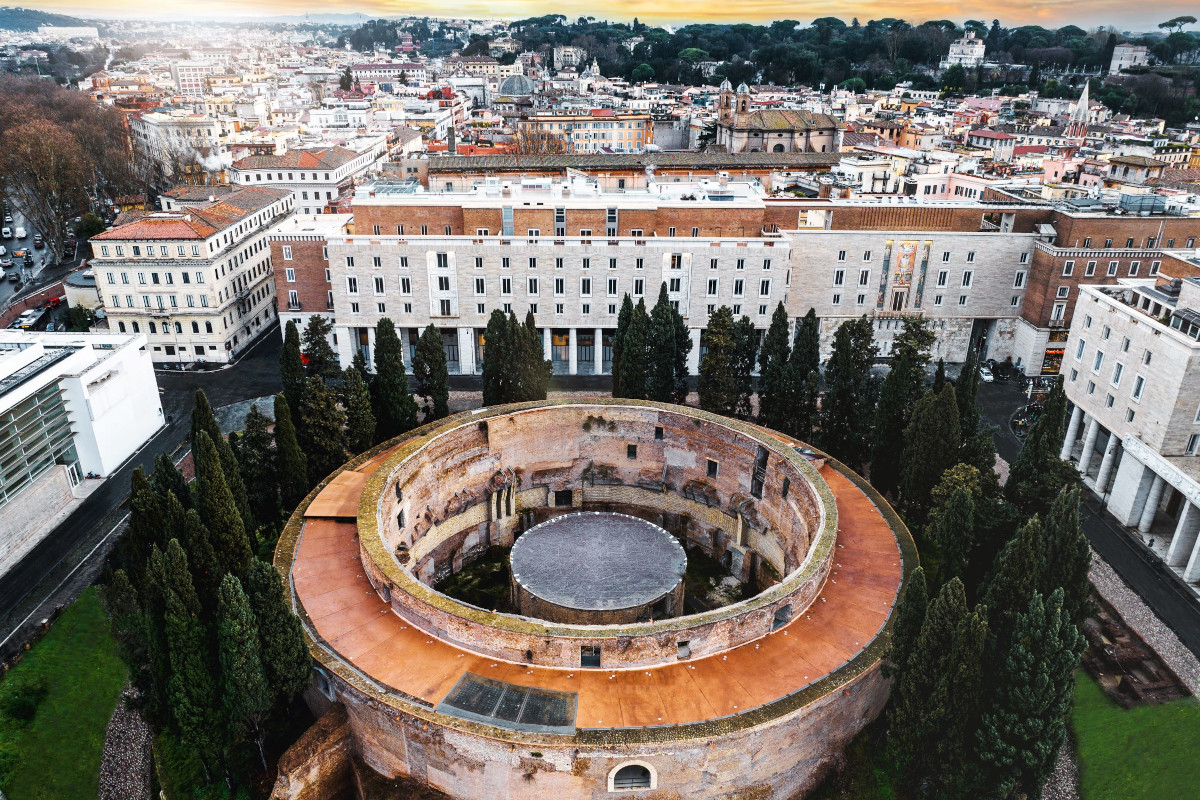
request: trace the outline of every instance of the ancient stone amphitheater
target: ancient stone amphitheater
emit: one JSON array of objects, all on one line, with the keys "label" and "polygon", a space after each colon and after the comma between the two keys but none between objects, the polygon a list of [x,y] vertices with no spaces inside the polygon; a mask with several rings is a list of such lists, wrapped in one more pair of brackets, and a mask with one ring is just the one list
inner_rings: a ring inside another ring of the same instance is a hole
[{"label": "ancient stone amphitheater", "polygon": [[[346,746],[360,762],[384,777],[408,777],[457,798],[593,798],[619,794],[658,798],[790,798],[812,789],[847,742],[880,713],[888,692],[879,668],[899,591],[917,560],[911,537],[890,508],[859,476],[799,442],[755,426],[684,407],[622,400],[592,399],[485,408],[429,424],[350,462],[311,494],[292,517],[276,552],[318,663],[318,691],[346,709]],[[511,550],[513,613],[501,613],[453,599],[432,587],[497,547]],[[686,606],[681,586],[688,553],[713,560],[753,590],[742,600],[700,611]]]}]

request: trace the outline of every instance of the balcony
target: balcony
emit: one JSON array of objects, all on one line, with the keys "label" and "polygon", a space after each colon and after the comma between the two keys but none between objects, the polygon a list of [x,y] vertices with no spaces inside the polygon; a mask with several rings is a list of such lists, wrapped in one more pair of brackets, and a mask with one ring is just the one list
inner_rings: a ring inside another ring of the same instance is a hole
[{"label": "balcony", "polygon": [[303,304],[298,300],[295,301],[289,300],[287,304],[287,310],[292,311],[299,311],[303,310]]}]

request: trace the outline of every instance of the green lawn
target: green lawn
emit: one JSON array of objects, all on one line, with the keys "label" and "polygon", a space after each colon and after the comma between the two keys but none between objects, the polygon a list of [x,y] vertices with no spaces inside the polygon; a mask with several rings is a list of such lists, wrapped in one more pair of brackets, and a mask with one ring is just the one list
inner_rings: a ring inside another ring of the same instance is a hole
[{"label": "green lawn", "polygon": [[1195,796],[1200,767],[1197,760],[1200,749],[1200,703],[1193,697],[1156,706],[1146,706],[1126,711],[1110,701],[1096,682],[1080,670],[1077,676],[1076,693],[1072,719],[1080,765],[1080,786],[1083,800],[1130,800]]},{"label": "green lawn", "polygon": [[4,678],[0,691],[12,681],[44,680],[48,690],[31,722],[21,726],[8,719],[0,723],[0,740],[14,744],[19,760],[11,777],[3,787],[11,800],[76,800],[97,797],[99,767],[106,727],[126,678],[126,669],[117,655],[106,618],[93,587],[63,612],[51,629]]}]

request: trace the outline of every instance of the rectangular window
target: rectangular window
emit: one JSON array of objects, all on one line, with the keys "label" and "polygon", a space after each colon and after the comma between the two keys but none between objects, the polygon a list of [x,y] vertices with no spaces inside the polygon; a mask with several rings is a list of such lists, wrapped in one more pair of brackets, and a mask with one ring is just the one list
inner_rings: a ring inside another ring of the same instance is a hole
[{"label": "rectangular window", "polygon": [[354,256],[345,256],[345,262],[346,266],[351,268],[354,267]]},{"label": "rectangular window", "polygon": [[948,270],[942,270],[938,272],[936,285],[939,287],[943,287],[947,285],[948,281]]},{"label": "rectangular window", "polygon": [[1109,262],[1107,270],[1107,276],[1115,276],[1118,270],[1119,262],[1114,260]]},{"label": "rectangular window", "polygon": [[845,250],[839,250],[837,261],[841,262],[845,262],[847,254]]},{"label": "rectangular window", "polygon": [[382,267],[382,256],[372,256],[372,265],[374,268],[378,268]]},{"label": "rectangular window", "polygon": [[1137,276],[1140,266],[1140,262],[1136,261],[1132,261],[1130,264],[1128,273],[1129,277],[1133,277]]},{"label": "rectangular window", "polygon": [[377,276],[373,278],[374,292],[376,295],[380,295],[384,294],[384,278],[381,276]]},{"label": "rectangular window", "polygon": [[436,267],[440,269],[447,269],[449,266],[448,253],[440,252],[436,254]]},{"label": "rectangular window", "polygon": [[870,279],[870,269],[861,269],[860,272],[858,283],[859,286],[865,286],[869,285]]},{"label": "rectangular window", "polygon": [[630,459],[636,459],[638,453],[636,444],[627,444],[626,448],[627,458]]},{"label": "rectangular window", "polygon": [[634,296],[644,296],[644,279],[635,279],[634,284]]},{"label": "rectangular window", "polygon": [[412,295],[411,278],[407,277],[400,277],[400,293],[403,295]]},{"label": "rectangular window", "polygon": [[1200,434],[1193,434],[1189,436],[1185,450],[1185,454],[1190,455],[1194,455],[1197,450],[1197,446],[1200,445]]},{"label": "rectangular window", "polygon": [[1085,277],[1091,277],[1095,275],[1097,265],[1096,261],[1093,260],[1086,263],[1085,272]]},{"label": "rectangular window", "polygon": [[441,299],[439,302],[439,312],[441,316],[451,316],[451,303],[450,299]]},{"label": "rectangular window", "polygon": [[1016,288],[1021,288],[1025,285],[1026,271],[1018,271],[1015,275],[1013,287]]},{"label": "rectangular window", "polygon": [[841,305],[841,297],[842,297],[840,293],[835,293],[832,298],[832,305]]},{"label": "rectangular window", "polygon": [[975,257],[976,253],[973,251],[968,251],[966,260],[968,263],[972,263],[975,261]]},{"label": "rectangular window", "polygon": [[961,284],[964,288],[972,286],[973,271],[964,271],[962,278],[962,282]]},{"label": "rectangular window", "polygon": [[771,282],[769,279],[765,279],[760,282],[760,297],[769,297],[771,288]]},{"label": "rectangular window", "polygon": [[610,297],[616,297],[618,292],[618,278],[609,278],[607,282],[607,295]]},{"label": "rectangular window", "polygon": [[1092,368],[1094,372],[1099,372],[1104,358],[1104,352],[1099,350],[1094,358],[1093,366]]},{"label": "rectangular window", "polygon": [[349,294],[358,294],[358,289],[357,278],[352,276],[347,276],[347,290]]},{"label": "rectangular window", "polygon": [[1070,276],[1073,274],[1074,264],[1074,260],[1069,260],[1064,263],[1062,274],[1064,276]]},{"label": "rectangular window", "polygon": [[530,257],[528,261],[530,269],[537,269],[537,261],[536,257]]},{"label": "rectangular window", "polygon": [[771,259],[764,259],[763,266],[763,270],[771,270]]},{"label": "rectangular window", "polygon": [[718,279],[713,278],[708,280],[707,285],[707,296],[712,297],[716,296],[718,293]]},{"label": "rectangular window", "polygon": [[706,472],[707,477],[711,479],[716,479],[718,475],[719,466],[718,462],[712,459],[707,459]]},{"label": "rectangular window", "polygon": [[539,285],[537,277],[529,277],[527,281],[527,294],[531,296],[537,296],[539,293]]},{"label": "rectangular window", "polygon": [[1145,380],[1143,376],[1137,375],[1135,380],[1131,394],[1132,399],[1136,401],[1140,400],[1145,384]]},{"label": "rectangular window", "polygon": [[1118,362],[1114,366],[1111,378],[1111,383],[1115,386],[1119,386],[1120,381],[1123,373],[1123,364]]},{"label": "rectangular window", "polygon": [[744,280],[740,279],[735,279],[733,287],[733,295],[736,297],[740,297],[744,296]]},{"label": "rectangular window", "polygon": [[591,297],[591,278],[585,277],[580,279],[580,295],[586,297]]},{"label": "rectangular window", "polygon": [[282,254],[283,260],[293,260],[292,247],[284,245],[286,246],[282,246]]},{"label": "rectangular window", "polygon": [[843,286],[845,277],[844,270],[839,269],[834,272],[834,286]]},{"label": "rectangular window", "polygon": [[968,295],[959,295],[958,305],[963,306],[967,305]]},{"label": "rectangular window", "polygon": [[869,262],[871,259],[871,250],[864,251],[863,260],[865,262]]},{"label": "rectangular window", "polygon": [[942,254],[942,259],[941,259],[943,263],[948,263],[951,258],[951,253],[948,251],[944,251]]},{"label": "rectangular window", "polygon": [[937,294],[934,298],[934,306],[943,306],[943,295]]},{"label": "rectangular window", "polygon": [[1064,299],[1068,298],[1070,289],[1068,286],[1059,286],[1056,291],[1056,297],[1060,299]]},{"label": "rectangular window", "polygon": [[1081,338],[1077,345],[1075,356],[1075,360],[1081,360],[1086,348],[1086,341]]}]

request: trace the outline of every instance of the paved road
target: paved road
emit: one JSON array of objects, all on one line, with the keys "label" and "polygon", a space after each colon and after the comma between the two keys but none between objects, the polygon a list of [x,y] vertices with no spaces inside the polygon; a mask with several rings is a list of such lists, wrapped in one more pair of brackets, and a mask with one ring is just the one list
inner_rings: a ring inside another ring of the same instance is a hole
[{"label": "paved road", "polygon": [[[1200,658],[1200,601],[1140,540],[1117,522],[1093,493],[1086,489],[1082,492],[1081,525],[1093,548],[1175,633],[1187,648]],[[996,437],[997,453],[1008,462],[1014,461],[1020,451],[1021,441],[1012,432],[1008,422],[1015,410],[1027,402],[1024,393],[1014,383],[980,384],[979,401],[984,420],[999,427]]]},{"label": "paved road", "polygon": [[277,393],[281,390],[278,361],[281,344],[277,328],[272,328],[231,368],[206,372],[157,372],[164,414],[171,421],[124,465],[106,480],[50,535],[0,578],[0,658],[5,657],[25,639],[28,631],[53,608],[69,603],[99,572],[115,538],[113,528],[124,516],[122,505],[127,497],[132,473],[140,465],[149,472],[158,453],[176,451],[190,432],[190,417],[196,389],[203,389],[215,407],[254,397]]}]

